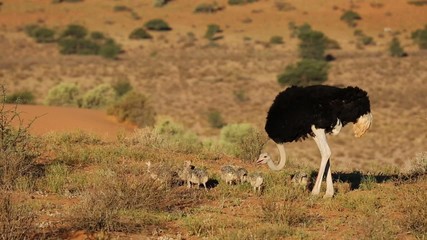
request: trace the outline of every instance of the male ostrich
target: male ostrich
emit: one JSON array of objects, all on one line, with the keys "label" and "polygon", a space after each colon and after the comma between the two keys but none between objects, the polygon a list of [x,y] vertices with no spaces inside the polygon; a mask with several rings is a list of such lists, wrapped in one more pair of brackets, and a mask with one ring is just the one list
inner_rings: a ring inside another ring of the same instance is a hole
[{"label": "male ostrich", "polygon": [[320,167],[314,187],[311,194],[317,195],[320,191],[321,184],[325,171],[327,171],[327,178],[326,176],[327,187],[325,197],[333,197],[334,191],[332,180],[330,159],[331,151],[328,145],[326,137],[327,133],[334,135],[338,134],[343,126],[350,122],[354,123],[353,128],[355,137],[361,137],[369,128],[372,121],[372,116],[370,112],[370,102],[366,92],[357,87],[350,87],[342,88],[320,85],[300,87],[294,86],[286,89],[278,94],[269,110],[266,121],[265,129],[268,135],[276,144],[278,148],[280,156],[280,160],[277,165],[272,161],[269,155],[265,153],[261,154],[257,162],[260,164],[268,164],[269,168],[273,170],[280,170],[284,167],[286,160],[286,155],[284,147],[284,143],[305,139],[310,136],[314,139],[320,151],[321,157],[321,162]]}]

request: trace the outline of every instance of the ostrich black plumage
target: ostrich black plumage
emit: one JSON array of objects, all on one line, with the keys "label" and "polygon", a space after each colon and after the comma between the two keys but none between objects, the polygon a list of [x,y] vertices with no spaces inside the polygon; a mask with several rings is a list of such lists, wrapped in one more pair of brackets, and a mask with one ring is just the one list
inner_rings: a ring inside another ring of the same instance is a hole
[{"label": "ostrich black plumage", "polygon": [[370,127],[372,120],[372,116],[370,110],[370,103],[367,92],[357,87],[352,87],[340,88],[331,86],[315,85],[316,86],[300,87],[293,86],[279,93],[276,97],[268,112],[266,122],[265,129],[268,135],[277,145],[280,156],[280,160],[277,166],[266,153],[261,154],[257,162],[261,164],[267,163],[270,168],[274,170],[279,170],[284,167],[286,159],[286,153],[283,145],[287,142],[297,141],[310,137],[314,139],[320,151],[322,159],[318,175],[312,193],[317,195],[320,191],[320,188],[324,173],[327,171],[327,188],[325,197],[329,197],[333,196],[334,192],[332,180],[330,158],[331,152],[326,139],[326,134],[331,134],[335,135],[339,133],[342,127],[351,122],[353,126],[354,133],[356,137],[362,136]]}]

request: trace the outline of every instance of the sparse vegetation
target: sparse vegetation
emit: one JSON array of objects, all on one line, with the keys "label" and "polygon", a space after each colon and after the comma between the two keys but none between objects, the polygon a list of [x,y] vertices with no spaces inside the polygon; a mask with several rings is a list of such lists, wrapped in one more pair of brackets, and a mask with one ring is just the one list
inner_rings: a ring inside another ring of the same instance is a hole
[{"label": "sparse vegetation", "polygon": [[17,204],[12,199],[11,195],[4,192],[0,192],[0,239],[5,240],[14,240],[31,239],[36,231],[37,232],[36,228],[34,225],[35,219],[36,217],[32,210],[28,206],[21,204]]},{"label": "sparse vegetation", "polygon": [[357,28],[354,32],[354,34],[356,37],[357,41],[356,45],[360,48],[363,48],[363,46],[374,45],[375,45],[375,43],[374,38],[365,34],[362,30],[358,29]]},{"label": "sparse vegetation", "polygon": [[144,24],[145,28],[152,31],[168,31],[172,30],[168,23],[161,19],[152,19]]},{"label": "sparse vegetation", "polygon": [[283,73],[279,74],[277,78],[278,82],[283,85],[295,85],[304,86],[318,84],[322,83],[328,79],[328,72],[329,66],[327,62],[320,60],[308,59],[304,59],[300,61],[295,65],[288,65]]}]

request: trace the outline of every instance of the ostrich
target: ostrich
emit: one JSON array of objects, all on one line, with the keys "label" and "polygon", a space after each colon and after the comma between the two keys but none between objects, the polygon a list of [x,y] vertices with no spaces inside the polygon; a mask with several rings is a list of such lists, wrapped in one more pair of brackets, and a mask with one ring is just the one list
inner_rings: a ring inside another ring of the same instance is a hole
[{"label": "ostrich", "polygon": [[352,87],[340,88],[331,86],[315,85],[316,86],[301,87],[293,86],[279,93],[276,97],[268,112],[266,122],[265,129],[268,135],[276,144],[279,151],[280,157],[279,163],[276,165],[267,153],[262,153],[257,161],[258,164],[267,164],[271,170],[280,170],[284,167],[286,160],[286,155],[284,143],[302,140],[308,137],[312,137],[316,143],[321,155],[321,163],[315,184],[312,190],[312,195],[318,195],[320,192],[321,184],[325,172],[327,172],[326,182],[327,186],[325,197],[332,197],[334,193],[331,171],[331,163],[330,161],[331,151],[327,142],[326,134],[330,134],[335,135],[339,133],[342,127],[351,122],[354,124],[353,129],[355,137],[361,137],[370,127],[372,120],[372,116],[370,112],[370,102],[366,92],[358,87]]}]

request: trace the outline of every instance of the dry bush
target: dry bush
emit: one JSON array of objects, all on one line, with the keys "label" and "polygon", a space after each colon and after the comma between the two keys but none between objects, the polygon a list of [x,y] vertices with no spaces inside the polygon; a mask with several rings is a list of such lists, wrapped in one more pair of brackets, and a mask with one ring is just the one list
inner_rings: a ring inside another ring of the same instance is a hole
[{"label": "dry bush", "polygon": [[172,211],[194,206],[200,203],[202,196],[199,191],[192,191],[187,189],[175,188],[171,188],[159,181],[155,181],[146,177],[140,177],[130,174],[124,174],[129,171],[127,170],[114,176],[105,176],[109,179],[104,181],[99,185],[87,191],[83,198],[81,203],[71,212],[68,220],[74,229],[82,229],[90,231],[104,231],[109,232],[113,231],[126,232],[133,232],[140,231],[144,226],[144,221],[126,213],[133,211],[144,210],[149,212],[166,211]]},{"label": "dry bush", "polygon": [[23,205],[19,205],[13,204],[12,200],[10,195],[0,192],[0,240],[19,240],[32,239],[36,231],[34,226],[34,222],[35,216],[29,208]]},{"label": "dry bush", "polygon": [[[36,166],[35,160],[40,155],[39,150],[39,144],[28,132],[29,127],[31,126],[32,122],[25,126],[16,107],[7,109],[3,102],[0,105],[0,188],[7,189],[14,189],[17,180],[23,177],[31,177],[35,174]],[[16,121],[19,123],[18,128],[13,128],[12,123]],[[3,87],[0,88],[4,100],[6,95]]]}]

